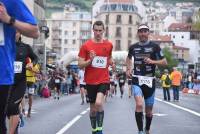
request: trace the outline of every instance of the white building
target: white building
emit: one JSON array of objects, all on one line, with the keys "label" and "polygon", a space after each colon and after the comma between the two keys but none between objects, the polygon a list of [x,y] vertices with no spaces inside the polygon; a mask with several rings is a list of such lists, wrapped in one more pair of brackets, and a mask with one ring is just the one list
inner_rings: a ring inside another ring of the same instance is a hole
[{"label": "white building", "polygon": [[189,32],[174,31],[172,32],[165,32],[161,34],[166,35],[172,36],[171,37],[172,41],[178,46],[185,47],[185,48],[189,48],[190,51],[189,52],[190,57],[189,58],[189,62],[193,64],[200,63],[200,41],[198,40],[191,40],[191,33]]},{"label": "white building", "polygon": [[80,46],[88,39],[91,38],[91,13],[87,12],[79,11],[77,11],[76,7],[72,5],[66,5],[63,13],[57,13],[53,14],[51,19],[47,19],[47,24],[50,29],[50,36],[47,42],[47,44],[51,46],[53,50],[57,55],[57,58],[61,58],[62,56],[68,52],[72,51],[76,51],[79,50]]},{"label": "white building", "polygon": [[[44,8],[46,3],[46,0],[24,0],[25,3],[29,9],[36,18],[38,22],[39,28],[40,26],[44,26],[46,25],[45,18],[45,12]],[[34,39],[25,37],[23,37],[23,41],[31,45],[36,45],[34,46],[40,47],[44,45],[44,37],[42,35],[41,33],[41,35],[38,39]]]},{"label": "white building", "polygon": [[189,8],[175,7],[177,8],[174,8],[169,11],[169,15],[175,17],[175,19],[179,22],[187,22],[188,18],[189,18],[193,15],[194,11],[191,7]]},{"label": "white building", "polygon": [[[142,18],[139,13],[138,11],[138,7],[135,5],[135,1],[133,0],[104,0],[104,3],[99,7],[100,9],[98,13],[95,17],[94,19],[103,21],[105,25],[105,38],[108,38],[113,44],[113,50],[116,51],[127,51],[128,47],[133,43],[134,43],[138,40],[136,34],[137,36],[137,32],[138,24],[140,24],[142,22]],[[99,6],[95,4],[94,7],[95,7]]]},{"label": "white building", "polygon": [[162,21],[164,22],[163,25],[164,28],[163,31],[166,32],[168,31],[168,27],[173,23],[178,23],[178,22],[174,17],[170,16],[166,16],[164,20]]}]

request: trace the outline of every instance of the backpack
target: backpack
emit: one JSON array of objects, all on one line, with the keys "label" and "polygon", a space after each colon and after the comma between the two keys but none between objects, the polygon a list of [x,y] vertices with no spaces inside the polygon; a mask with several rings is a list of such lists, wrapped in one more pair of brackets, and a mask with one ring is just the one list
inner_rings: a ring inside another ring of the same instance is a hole
[{"label": "backpack", "polygon": [[166,86],[167,85],[171,85],[171,81],[169,77],[169,75],[167,75],[165,81]]},{"label": "backpack", "polygon": [[44,87],[42,91],[42,95],[45,99],[46,98],[50,97],[50,90],[46,87]]}]

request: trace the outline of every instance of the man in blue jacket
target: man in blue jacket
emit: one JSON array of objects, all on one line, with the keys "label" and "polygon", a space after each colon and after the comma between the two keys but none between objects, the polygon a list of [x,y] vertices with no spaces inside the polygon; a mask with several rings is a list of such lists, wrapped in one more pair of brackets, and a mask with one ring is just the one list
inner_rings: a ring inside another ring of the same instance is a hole
[{"label": "man in blue jacket", "polygon": [[37,24],[35,19],[31,13],[25,5],[22,0],[0,0],[0,73],[0,105],[0,134],[6,134],[6,126],[5,122],[7,109],[7,103],[9,99],[9,94],[11,87],[11,86],[14,82],[14,62],[16,53],[15,52],[16,43],[15,42],[15,34],[17,29],[22,35],[34,38],[37,38],[39,35]]}]

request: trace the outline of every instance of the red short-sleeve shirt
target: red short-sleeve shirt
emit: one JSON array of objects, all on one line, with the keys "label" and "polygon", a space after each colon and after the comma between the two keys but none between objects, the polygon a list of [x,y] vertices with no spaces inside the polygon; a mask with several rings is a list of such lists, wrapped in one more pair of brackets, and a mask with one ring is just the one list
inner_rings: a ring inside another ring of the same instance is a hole
[{"label": "red short-sleeve shirt", "polygon": [[79,57],[83,58],[86,60],[87,60],[91,57],[89,57],[89,53],[92,49],[96,54],[96,57],[93,59],[92,64],[86,67],[85,70],[84,79],[87,85],[88,84],[95,85],[105,83],[109,83],[109,72],[108,68],[109,64],[109,59],[111,58],[113,45],[112,44],[112,43],[107,40],[103,40],[103,42],[101,43],[96,43],[91,39],[87,41],[82,45],[82,46],[79,52]]}]

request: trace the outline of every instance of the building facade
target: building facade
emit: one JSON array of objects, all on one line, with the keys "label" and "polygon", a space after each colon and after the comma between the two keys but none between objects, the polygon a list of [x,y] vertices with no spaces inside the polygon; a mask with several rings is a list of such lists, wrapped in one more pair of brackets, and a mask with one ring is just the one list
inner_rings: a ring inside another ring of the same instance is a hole
[{"label": "building facade", "polygon": [[[32,47],[34,51],[38,56],[39,58],[39,62],[43,67],[44,70],[46,66],[45,65],[46,62],[45,61],[46,57],[45,52],[46,54],[45,49],[46,51],[45,46],[45,38],[43,33],[40,33],[40,36],[36,39],[34,39],[22,36],[22,41],[32,46]],[[46,0],[24,0],[25,3],[35,17],[37,21],[39,29],[42,26],[46,26],[45,15],[45,10]]]},{"label": "building facade", "polygon": [[101,6],[99,11],[96,15],[93,21],[98,20],[100,20],[104,22],[105,24],[105,35],[104,33],[105,38],[109,39],[113,44],[113,50],[116,51],[127,51],[130,45],[138,41],[137,36],[137,30],[138,26],[142,21],[142,17],[139,15],[137,6],[135,5],[134,0],[104,0],[104,2]]},{"label": "building facade", "polygon": [[50,35],[48,40],[47,43],[52,49],[54,53],[56,53],[57,58],[59,59],[64,56],[67,52],[74,51],[78,51],[80,47],[84,42],[90,38],[91,38],[91,13],[87,12],[77,11],[77,7],[76,7],[73,5],[66,5],[63,13],[57,13],[53,14],[51,19],[47,19],[47,24],[50,30]]}]

